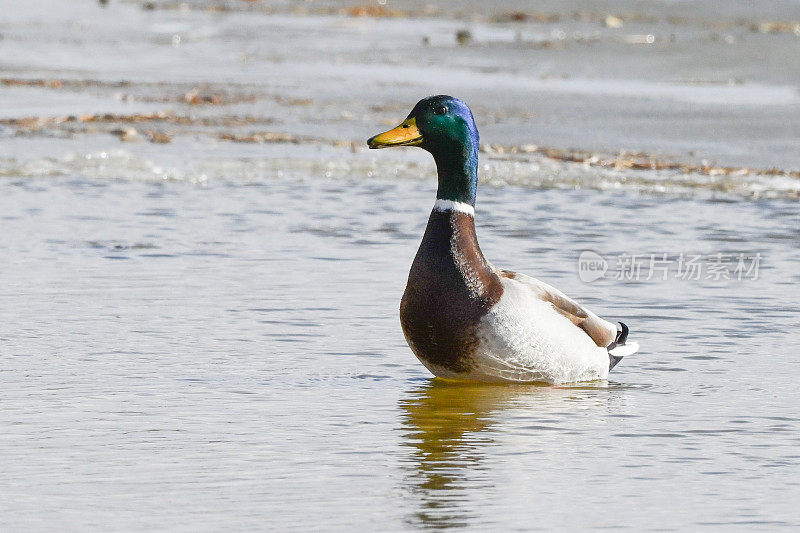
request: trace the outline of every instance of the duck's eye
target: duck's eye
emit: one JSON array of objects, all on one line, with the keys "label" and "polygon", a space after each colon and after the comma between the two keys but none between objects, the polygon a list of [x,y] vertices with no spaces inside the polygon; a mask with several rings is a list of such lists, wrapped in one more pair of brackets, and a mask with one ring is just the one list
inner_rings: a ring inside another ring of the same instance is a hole
[{"label": "duck's eye", "polygon": [[448,111],[448,110],[446,106],[438,106],[433,110],[434,114],[441,115],[445,115]]}]

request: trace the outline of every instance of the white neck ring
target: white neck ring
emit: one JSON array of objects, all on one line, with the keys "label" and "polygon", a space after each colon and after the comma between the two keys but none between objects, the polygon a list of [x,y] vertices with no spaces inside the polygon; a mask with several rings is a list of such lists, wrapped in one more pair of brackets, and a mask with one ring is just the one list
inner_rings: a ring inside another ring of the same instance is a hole
[{"label": "white neck ring", "polygon": [[467,203],[443,199],[437,199],[433,209],[436,211],[453,211],[467,214],[473,217],[475,212],[473,206]]}]

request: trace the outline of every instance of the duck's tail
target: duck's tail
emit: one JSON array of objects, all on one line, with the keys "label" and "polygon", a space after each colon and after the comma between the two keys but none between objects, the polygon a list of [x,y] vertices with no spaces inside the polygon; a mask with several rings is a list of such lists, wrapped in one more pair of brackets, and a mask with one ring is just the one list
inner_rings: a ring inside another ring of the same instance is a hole
[{"label": "duck's tail", "polygon": [[613,369],[616,364],[625,356],[630,355],[638,351],[639,347],[638,343],[634,342],[626,343],[627,340],[629,329],[626,324],[619,322],[617,329],[617,335],[615,340],[612,344],[608,346],[609,358],[610,358],[609,369]]}]

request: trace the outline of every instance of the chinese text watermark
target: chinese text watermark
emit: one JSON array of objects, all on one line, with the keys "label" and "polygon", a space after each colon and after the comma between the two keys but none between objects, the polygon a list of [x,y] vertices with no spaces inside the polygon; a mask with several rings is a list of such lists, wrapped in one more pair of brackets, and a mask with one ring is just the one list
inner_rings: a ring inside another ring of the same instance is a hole
[{"label": "chinese text watermark", "polygon": [[760,253],[723,253],[707,254],[673,253],[631,254],[624,253],[608,259],[592,251],[585,251],[580,254],[578,261],[578,276],[584,282],[589,283],[605,277],[623,281],[666,281],[670,279],[690,281],[757,280],[759,276],[759,269],[763,258]]}]

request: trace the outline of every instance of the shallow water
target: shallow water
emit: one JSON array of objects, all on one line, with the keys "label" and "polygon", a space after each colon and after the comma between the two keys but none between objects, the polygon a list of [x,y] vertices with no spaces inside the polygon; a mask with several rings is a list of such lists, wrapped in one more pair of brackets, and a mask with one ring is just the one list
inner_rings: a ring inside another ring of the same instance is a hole
[{"label": "shallow water", "polygon": [[[399,326],[398,304],[435,195],[434,168],[422,150],[366,152],[364,139],[402,118],[416,99],[430,92],[453,92],[471,101],[485,143],[619,151],[648,149],[686,163],[707,157],[723,165],[797,170],[800,105],[795,57],[797,36],[748,30],[750,21],[795,19],[796,2],[760,6],[735,1],[720,22],[713,3],[541,2],[541,11],[564,13],[556,22],[509,24],[493,17],[528,6],[510,0],[497,12],[466,1],[456,15],[409,3],[410,19],[346,17],[347,2],[319,2],[298,13],[296,3],[222,2],[231,12],[206,12],[209,2],[159,3],[153,12],[113,0],[108,7],[54,0],[46,10],[0,0],[6,16],[0,26],[0,259],[0,530],[241,530],[410,531],[422,529],[571,530],[598,528],[641,530],[795,529],[800,525],[798,303],[800,299],[800,180],[787,174],[610,168],[551,157],[540,151],[511,152],[489,146],[482,153],[476,223],[482,248],[493,263],[546,280],[606,318],[626,321],[643,349],[616,366],[608,381],[558,386],[479,386],[435,381],[409,351]],[[618,31],[568,14],[593,10],[624,14],[644,9],[656,22],[628,18]],[[609,268],[600,280],[582,282],[578,268],[582,251],[599,252]],[[703,257],[701,279],[686,279],[677,271],[679,255]],[[758,272],[734,275],[737,255],[761,257]],[[668,279],[649,272],[649,259],[668,253]],[[196,106],[185,100],[194,88],[220,101]],[[715,279],[710,264],[721,253],[730,279]],[[456,46],[452,34],[466,25],[474,35],[468,46]],[[638,278],[621,268],[632,253],[644,265]],[[625,38],[653,32],[655,47],[630,44]],[[120,142],[119,127],[139,130],[132,142]],[[148,143],[151,130],[169,135],[167,144]],[[686,22],[666,22],[678,3]],[[281,142],[251,135],[286,133]]]},{"label": "shallow water", "polygon": [[[548,280],[604,315],[627,321],[644,349],[615,368],[609,381],[566,387],[498,387],[460,386],[433,381],[404,343],[397,319],[398,300],[433,198],[435,184],[354,176],[348,180],[267,178],[257,182],[156,182],[100,180],[76,176],[0,180],[4,266],[2,296],[3,396],[3,527],[44,529],[64,522],[74,529],[218,529],[234,524],[240,528],[409,530],[423,526],[519,529],[593,526],[680,529],[704,525],[797,526],[798,373],[796,320],[799,213],[797,202],[682,198],[661,195],[485,187],[479,193],[478,226],[484,252],[495,262]],[[607,278],[587,285],[576,276],[577,254],[587,248],[609,253],[760,252],[764,258],[758,280],[625,282]]]}]

